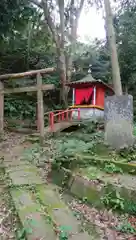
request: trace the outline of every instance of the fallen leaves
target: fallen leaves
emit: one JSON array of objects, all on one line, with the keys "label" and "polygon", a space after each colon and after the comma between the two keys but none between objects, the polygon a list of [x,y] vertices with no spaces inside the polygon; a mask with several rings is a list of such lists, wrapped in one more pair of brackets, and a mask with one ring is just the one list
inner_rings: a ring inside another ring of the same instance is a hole
[{"label": "fallen leaves", "polygon": [[119,216],[116,214],[115,213],[113,214],[112,210],[109,211],[105,209],[106,210],[99,210],[93,207],[89,207],[88,205],[81,203],[75,200],[72,200],[70,203],[70,208],[75,212],[77,212],[83,215],[86,220],[91,223],[93,223],[100,229],[102,233],[102,238],[100,239],[114,240],[136,240],[136,237],[132,234],[128,234],[122,233],[117,231],[116,228],[120,224],[126,219],[126,216]]}]

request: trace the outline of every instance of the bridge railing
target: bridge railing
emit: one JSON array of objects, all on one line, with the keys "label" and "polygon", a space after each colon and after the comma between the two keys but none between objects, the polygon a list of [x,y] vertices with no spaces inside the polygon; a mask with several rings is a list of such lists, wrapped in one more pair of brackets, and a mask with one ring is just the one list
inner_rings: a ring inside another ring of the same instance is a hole
[{"label": "bridge railing", "polygon": [[77,119],[80,120],[80,109],[68,109],[64,110],[60,110],[56,113],[57,112],[50,112],[49,117],[49,123],[51,131],[55,130],[54,129],[54,124],[58,122],[68,121],[72,121],[72,115],[73,111],[77,111],[78,112],[78,116]]}]

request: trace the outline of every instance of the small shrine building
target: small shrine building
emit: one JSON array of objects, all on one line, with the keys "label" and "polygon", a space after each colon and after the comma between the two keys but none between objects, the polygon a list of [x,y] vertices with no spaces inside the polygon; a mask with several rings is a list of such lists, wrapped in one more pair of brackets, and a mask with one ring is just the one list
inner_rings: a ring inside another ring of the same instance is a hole
[{"label": "small shrine building", "polygon": [[[72,98],[72,105],[69,107],[73,109],[73,117],[75,120],[78,116],[76,115],[78,114],[77,109],[81,108],[80,109],[80,118],[83,119],[99,118],[103,118],[104,114],[104,103],[105,97],[109,95],[109,96],[114,94],[114,90],[113,90],[112,86],[109,85],[100,80],[95,80],[90,73],[86,77],[81,80],[68,83],[67,86],[68,86],[73,89]],[[74,110],[75,108],[75,112]]]}]

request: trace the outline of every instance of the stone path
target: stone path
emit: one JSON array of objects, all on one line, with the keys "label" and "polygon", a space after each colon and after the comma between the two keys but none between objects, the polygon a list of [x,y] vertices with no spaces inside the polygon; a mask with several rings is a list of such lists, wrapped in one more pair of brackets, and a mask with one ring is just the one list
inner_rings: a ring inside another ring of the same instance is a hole
[{"label": "stone path", "polygon": [[[51,240],[64,239],[79,240],[83,239],[88,240],[97,240],[101,239],[99,236],[98,230],[96,228],[95,234],[90,234],[86,231],[81,231],[82,225],[80,221],[75,217],[73,213],[68,207],[65,202],[61,199],[60,195],[57,190],[57,188],[52,185],[46,183],[41,176],[39,169],[29,163],[20,160],[20,156],[25,147],[25,143],[17,144],[18,145],[10,147],[9,151],[3,151],[5,169],[6,175],[10,178],[11,185],[9,189],[19,216],[26,233],[27,240]],[[64,235],[60,237],[61,233]]]}]

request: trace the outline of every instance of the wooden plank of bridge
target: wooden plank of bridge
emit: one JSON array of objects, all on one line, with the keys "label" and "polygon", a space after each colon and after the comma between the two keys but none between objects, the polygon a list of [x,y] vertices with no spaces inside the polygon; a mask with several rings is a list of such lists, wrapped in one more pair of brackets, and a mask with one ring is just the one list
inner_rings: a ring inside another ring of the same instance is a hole
[{"label": "wooden plank of bridge", "polygon": [[[62,131],[67,128],[71,126],[77,125],[81,122],[75,121],[62,121],[60,122],[56,123],[55,122],[53,131],[54,133],[57,132]],[[50,126],[46,127],[44,130],[44,134],[49,133],[47,132],[51,132]]]}]

